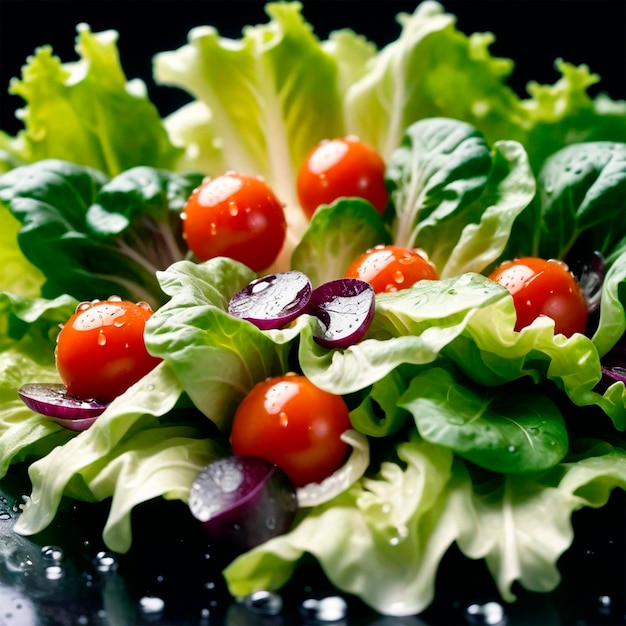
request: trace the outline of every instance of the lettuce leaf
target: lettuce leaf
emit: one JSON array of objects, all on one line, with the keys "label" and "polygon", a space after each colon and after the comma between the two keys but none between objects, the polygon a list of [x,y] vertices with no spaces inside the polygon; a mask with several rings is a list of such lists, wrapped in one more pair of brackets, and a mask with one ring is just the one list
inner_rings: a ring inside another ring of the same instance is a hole
[{"label": "lettuce leaf", "polygon": [[155,307],[165,300],[156,278],[156,272],[185,257],[188,252],[183,240],[180,213],[188,196],[201,180],[201,175],[194,173],[181,174],[142,166],[131,168],[110,179],[96,169],[56,159],[46,159],[13,169],[0,177],[0,200],[22,224],[16,237],[24,256],[45,275],[46,280],[41,289],[42,295],[51,298],[67,293],[80,300],[91,300],[95,297],[105,298],[114,295],[137,301],[142,300]]},{"label": "lettuce leaf", "polygon": [[[342,55],[347,43],[336,40],[333,47],[324,48],[301,16],[301,6],[297,3],[269,3],[266,9],[272,21],[268,24],[246,28],[241,41],[223,39],[213,27],[197,27],[190,32],[188,44],[178,50],[157,54],[154,61],[155,80],[162,84],[183,88],[196,98],[191,116],[187,107],[167,121],[167,127],[175,143],[186,148],[187,159],[182,164],[212,175],[231,170],[263,176],[285,205],[289,232],[284,254],[288,255],[306,228],[307,220],[297,201],[294,182],[299,167],[312,147],[324,138],[340,136],[344,133],[341,90],[346,82],[361,74],[373,50],[361,41],[350,56]],[[346,34],[351,44],[359,40]],[[278,263],[286,264],[284,257]]]},{"label": "lettuce leaf", "polygon": [[127,82],[120,64],[117,46],[117,33],[111,30],[95,34],[84,23],[77,27],[76,51],[81,58],[75,62],[62,63],[48,46],[39,47],[24,66],[22,78],[12,80],[9,89],[11,94],[22,97],[27,104],[19,113],[25,127],[14,139],[4,137],[3,146],[17,162],[28,163],[51,158],[69,161],[99,170],[111,177],[137,165],[142,165],[169,169],[173,168],[181,151],[172,145],[156,107],[148,100],[145,84],[139,80]]},{"label": "lettuce leaf", "polygon": [[227,313],[228,302],[233,295],[248,284],[256,275],[246,266],[234,261],[220,257],[201,264],[184,260],[157,274],[163,291],[172,298],[151,316],[146,326],[146,345],[151,353],[164,359],[175,372],[182,387],[199,409],[222,429],[227,428],[237,405],[255,384],[269,376],[287,371],[289,344],[275,341],[252,324]]},{"label": "lettuce leaf", "polygon": [[443,278],[467,272],[481,272],[494,263],[505,249],[515,219],[529,204],[535,192],[535,183],[524,147],[514,142],[497,142],[491,150],[481,132],[469,124],[454,119],[434,118],[416,122],[407,128],[400,146],[390,155],[386,175],[395,212],[392,227],[392,239],[397,245],[423,248]]},{"label": "lettuce leaf", "polygon": [[466,465],[446,448],[421,440],[415,435],[409,440],[398,445],[396,461],[384,461],[376,477],[365,478],[333,501],[310,510],[289,533],[273,539],[238,557],[224,572],[230,591],[239,598],[259,589],[278,589],[289,579],[299,559],[306,553],[313,554],[332,583],[346,592],[356,594],[367,604],[383,614],[401,616],[419,613],[432,602],[438,566],[447,549],[455,542],[469,558],[485,558],[503,599],[513,601],[512,585],[516,580],[529,590],[544,592],[553,590],[559,583],[558,558],[572,542],[571,513],[584,506],[599,507],[606,503],[613,488],[626,488],[626,451],[607,447],[574,463],[563,463],[545,472],[526,474],[497,475],[488,483],[474,483]]},{"label": "lettuce leaf", "polygon": [[188,419],[179,418],[173,423],[158,421],[176,409],[186,409],[179,382],[167,364],[162,363],[111,403],[91,427],[70,439],[30,465],[29,469],[32,491],[15,526],[15,532],[28,535],[41,531],[51,523],[63,496],[90,502],[113,498],[104,534],[107,544],[113,551],[126,552],[132,543],[130,516],[135,504],[157,497],[185,499],[193,481],[203,466],[224,452],[206,432]]}]

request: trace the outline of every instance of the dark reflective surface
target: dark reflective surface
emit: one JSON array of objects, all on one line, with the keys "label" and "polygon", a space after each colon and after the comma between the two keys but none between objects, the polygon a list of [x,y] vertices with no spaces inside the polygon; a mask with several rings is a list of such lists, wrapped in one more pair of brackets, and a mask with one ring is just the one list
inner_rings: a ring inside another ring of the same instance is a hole
[{"label": "dark reflective surface", "polygon": [[36,537],[20,537],[12,531],[23,495],[29,491],[23,468],[14,468],[0,484],[0,622],[1,626],[114,625],[285,625],[331,623],[336,625],[411,626],[462,624],[524,624],[594,626],[625,624],[626,556],[626,499],[623,491],[615,489],[608,504],[600,510],[586,509],[574,513],[575,540],[559,562],[564,581],[552,594],[533,594],[517,588],[518,600],[511,604],[502,603],[483,562],[465,559],[455,550],[450,551],[440,566],[435,603],[419,616],[393,618],[377,615],[357,600],[336,592],[313,563],[303,563],[288,586],[275,595],[263,594],[246,602],[233,600],[227,593],[220,573],[225,561],[208,543],[203,531],[181,502],[152,501],[137,508],[133,517],[134,541],[131,551],[124,555],[110,554],[102,543],[101,534],[108,503],[84,504],[65,502],[53,525]]}]

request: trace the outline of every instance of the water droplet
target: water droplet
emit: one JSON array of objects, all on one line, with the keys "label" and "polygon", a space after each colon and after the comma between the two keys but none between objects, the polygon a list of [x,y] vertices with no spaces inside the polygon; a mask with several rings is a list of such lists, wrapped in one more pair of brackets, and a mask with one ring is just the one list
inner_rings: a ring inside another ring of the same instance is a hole
[{"label": "water droplet", "polygon": [[140,606],[141,610],[144,614],[154,615],[163,611],[165,605],[164,600],[158,597],[154,596],[143,596],[139,601]]},{"label": "water droplet", "polygon": [[308,599],[303,602],[301,606],[301,612],[307,617],[319,621],[329,622],[343,620],[347,614],[347,602],[342,598],[338,596],[329,596],[321,599]]},{"label": "water droplet", "polygon": [[50,561],[62,561],[64,557],[63,549],[52,545],[46,545],[41,548],[41,555],[43,560]]},{"label": "water droplet", "polygon": [[3,512],[1,513],[0,514],[0,520],[10,520],[11,518],[11,514],[7,512]]},{"label": "water droplet", "polygon": [[62,567],[58,565],[52,565],[45,568],[45,575],[48,580],[60,580],[64,575],[64,571]]},{"label": "water droplet", "polygon": [[279,420],[280,426],[285,427],[287,427],[289,423],[289,419],[287,414],[284,411],[279,413]]},{"label": "water droplet", "polygon": [[236,203],[234,202],[230,202],[229,205],[229,214],[234,217],[238,216],[239,210],[239,209]]},{"label": "water droplet", "polygon": [[273,592],[267,591],[258,591],[249,595],[245,600],[245,606],[251,611],[255,613],[267,615],[278,615],[281,611],[283,607],[283,601],[281,596]]},{"label": "water droplet", "polygon": [[398,284],[402,284],[405,280],[405,276],[403,272],[399,270],[398,270],[394,272],[393,277],[394,281]]},{"label": "water droplet", "polygon": [[102,573],[108,573],[113,572],[117,570],[118,564],[116,557],[111,553],[104,551],[100,551],[96,556],[94,560],[94,564],[97,570]]},{"label": "water droplet", "polygon": [[468,623],[484,626],[500,626],[506,624],[506,617],[502,605],[496,602],[488,602],[484,604],[472,604],[466,609],[465,613]]},{"label": "water droplet", "polygon": [[206,589],[211,590],[215,588],[215,583],[211,581],[208,582],[204,584],[206,585],[204,585]]},{"label": "water droplet", "polygon": [[514,453],[516,451],[516,447],[513,445],[509,445],[507,449],[509,451],[507,452]]},{"label": "water droplet", "polygon": [[101,328],[98,335],[97,342],[99,346],[102,346],[106,345],[106,337],[103,330]]},{"label": "water droplet", "polygon": [[209,229],[210,231],[210,235],[215,236],[217,233],[217,227],[216,223],[212,222]]}]

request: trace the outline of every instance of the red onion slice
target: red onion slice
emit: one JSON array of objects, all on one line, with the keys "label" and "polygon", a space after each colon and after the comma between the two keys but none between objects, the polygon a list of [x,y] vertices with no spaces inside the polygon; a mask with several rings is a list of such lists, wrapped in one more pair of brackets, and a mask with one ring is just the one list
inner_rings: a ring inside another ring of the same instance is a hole
[{"label": "red onion slice", "polygon": [[312,291],[312,287],[310,281],[306,275],[298,271],[289,271],[264,276],[253,281],[233,296],[229,303],[228,312],[232,315],[246,320],[252,323],[262,330],[282,328],[305,311]]},{"label": "red onion slice", "polygon": [[343,278],[323,283],[312,292],[307,312],[317,318],[318,322],[314,334],[314,340],[319,344],[328,348],[346,348],[360,340],[365,334],[373,318],[375,309],[375,293],[370,284],[363,280],[350,278]]},{"label": "red onion slice", "polygon": [[18,393],[23,402],[33,411],[50,418],[61,425],[71,430],[79,431],[84,430],[93,424],[96,418],[106,409],[108,405],[92,400],[84,400],[68,394],[64,385],[52,383],[30,383],[23,385],[18,389]]}]

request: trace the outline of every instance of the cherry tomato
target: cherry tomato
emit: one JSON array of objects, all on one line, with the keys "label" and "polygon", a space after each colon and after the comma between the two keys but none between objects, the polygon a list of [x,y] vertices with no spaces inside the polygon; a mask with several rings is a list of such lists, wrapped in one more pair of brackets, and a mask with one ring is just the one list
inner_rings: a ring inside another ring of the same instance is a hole
[{"label": "cherry tomato", "polygon": [[522,257],[504,263],[494,270],[489,277],[508,289],[513,297],[517,318],[515,329],[520,330],[529,325],[541,314],[553,319],[555,323],[555,333],[561,333],[569,337],[577,332],[584,333],[588,315],[587,304],[576,279],[563,262],[556,260],[546,260],[534,257]]},{"label": "cherry tomato", "polygon": [[299,170],[297,178],[297,194],[302,208],[309,219],[319,205],[331,203],[339,197],[358,197],[367,200],[382,214],[387,204],[389,196],[384,181],[385,164],[382,158],[374,148],[355,137],[349,137],[322,141],[309,154]]},{"label": "cherry tomato", "polygon": [[350,266],[344,276],[348,278],[359,278],[371,284],[375,293],[399,291],[407,288],[422,279],[435,280],[439,278],[437,271],[423,250],[391,245],[379,245],[372,248],[356,259]]},{"label": "cherry tomato", "polygon": [[304,375],[286,374],[260,382],[249,392],[236,411],[233,421],[230,440],[234,454],[256,456],[266,459],[282,469],[296,486],[302,486],[311,482],[320,482],[341,466],[347,453],[348,445],[340,439],[340,435],[351,427],[347,407],[342,397],[322,390],[315,386]]},{"label": "cherry tomato", "polygon": [[189,248],[201,262],[219,256],[226,256],[241,262],[258,272],[269,267],[280,253],[286,237],[286,221],[283,206],[269,186],[259,177],[230,172],[218,177],[204,181],[189,197],[181,215],[183,219],[183,235]]},{"label": "cherry tomato", "polygon": [[63,326],[58,336],[55,353],[58,372],[69,393],[80,398],[109,402],[122,393],[157,365],[161,361],[147,352],[144,341],[144,330],[146,322],[153,312],[147,304],[130,302],[114,297],[107,300],[81,303],[74,314]]}]

